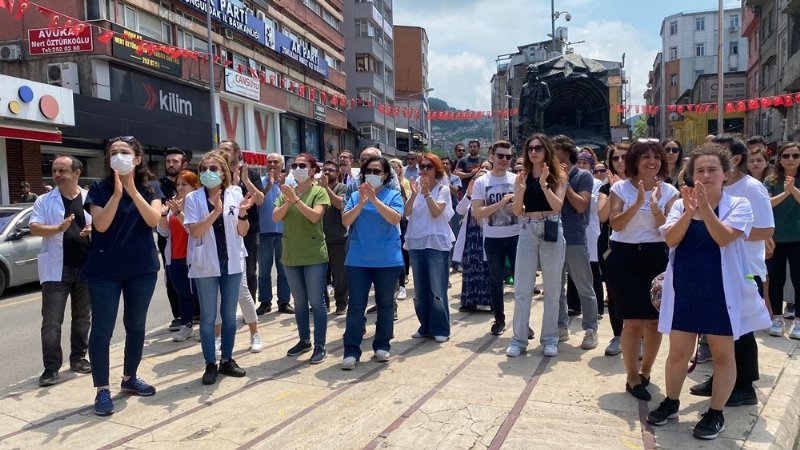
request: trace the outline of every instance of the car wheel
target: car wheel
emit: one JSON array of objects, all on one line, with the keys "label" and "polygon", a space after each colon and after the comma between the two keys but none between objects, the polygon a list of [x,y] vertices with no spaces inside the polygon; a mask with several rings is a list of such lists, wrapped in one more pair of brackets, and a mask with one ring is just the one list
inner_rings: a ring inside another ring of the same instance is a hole
[{"label": "car wheel", "polygon": [[0,295],[1,297],[4,291],[7,286],[7,282],[6,277],[4,272],[0,267]]}]

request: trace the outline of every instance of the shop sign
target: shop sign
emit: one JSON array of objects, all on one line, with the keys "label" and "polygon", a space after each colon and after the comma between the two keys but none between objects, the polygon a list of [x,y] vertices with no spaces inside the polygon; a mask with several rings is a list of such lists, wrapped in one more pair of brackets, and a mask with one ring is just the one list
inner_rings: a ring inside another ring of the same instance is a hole
[{"label": "shop sign", "polygon": [[121,68],[116,66],[110,66],[111,101],[123,103],[140,107],[150,110],[160,111],[201,120],[210,120],[208,93],[198,89]]},{"label": "shop sign", "polygon": [[326,114],[325,105],[315,104],[314,107],[314,118],[319,121],[324,122],[326,118]]},{"label": "shop sign", "polygon": [[211,7],[211,15],[214,20],[225,27],[242,34],[266,46],[269,46],[266,37],[265,23],[256,17],[251,10],[246,7],[241,0],[180,0],[181,2],[207,14],[209,6]]},{"label": "shop sign", "polygon": [[0,118],[17,120],[43,124],[71,126],[75,125],[73,90],[0,74]]},{"label": "shop sign", "polygon": [[154,51],[148,54],[142,53],[137,55],[137,47],[136,40],[144,40],[154,42],[150,37],[146,38],[136,32],[126,29],[115,24],[112,24],[112,28],[115,33],[112,42],[112,54],[125,60],[132,61],[147,67],[178,77],[182,77],[183,73],[182,68],[182,60],[179,58],[174,58],[161,51]]},{"label": "shop sign", "polygon": [[313,53],[306,47],[300,43],[295,41],[289,37],[279,32],[276,32],[276,44],[278,52],[322,75],[324,78],[328,78],[328,65],[326,60],[318,55]]},{"label": "shop sign", "polygon": [[28,29],[29,53],[31,55],[52,54],[93,51],[92,28],[87,26],[76,36],[74,28],[34,29]]},{"label": "shop sign", "polygon": [[225,70],[225,87],[226,91],[232,93],[256,100],[260,100],[260,82],[259,80],[227,68]]}]

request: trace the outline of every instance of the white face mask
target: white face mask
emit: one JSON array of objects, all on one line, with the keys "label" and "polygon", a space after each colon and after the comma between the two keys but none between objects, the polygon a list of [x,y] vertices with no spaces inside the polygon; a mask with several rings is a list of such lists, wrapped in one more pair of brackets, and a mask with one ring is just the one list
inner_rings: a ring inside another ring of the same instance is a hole
[{"label": "white face mask", "polygon": [[110,161],[110,165],[111,169],[115,171],[121,175],[126,175],[132,171],[134,167],[133,160],[134,156],[130,154],[116,154],[111,157]]},{"label": "white face mask", "polygon": [[293,169],[292,174],[295,179],[298,182],[302,182],[309,178],[307,167],[306,169],[296,168],[297,169]]},{"label": "white face mask", "polygon": [[370,184],[373,188],[377,189],[383,185],[383,181],[382,176],[378,175],[368,174],[370,175],[365,175],[365,181]]}]

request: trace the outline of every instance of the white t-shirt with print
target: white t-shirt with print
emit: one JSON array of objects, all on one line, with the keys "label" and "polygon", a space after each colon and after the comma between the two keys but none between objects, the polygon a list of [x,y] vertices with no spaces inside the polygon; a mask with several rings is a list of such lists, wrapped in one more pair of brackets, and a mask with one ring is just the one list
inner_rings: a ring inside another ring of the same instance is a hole
[{"label": "white t-shirt with print", "polygon": [[[490,206],[500,202],[505,195],[514,193],[514,185],[516,178],[515,174],[508,172],[505,175],[497,177],[490,172],[478,178],[475,182],[472,195],[472,200],[482,200],[485,206]],[[491,214],[483,224],[483,233],[485,238],[504,238],[518,235],[520,231],[520,226],[519,217],[515,216],[512,211],[510,202],[506,207],[502,208]]]}]

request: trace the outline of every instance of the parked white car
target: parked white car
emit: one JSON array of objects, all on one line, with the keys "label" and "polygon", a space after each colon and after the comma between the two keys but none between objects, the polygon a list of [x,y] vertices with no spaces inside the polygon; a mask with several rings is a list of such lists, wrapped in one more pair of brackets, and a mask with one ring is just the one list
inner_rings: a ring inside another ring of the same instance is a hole
[{"label": "parked white car", "polygon": [[0,205],[0,296],[6,288],[38,281],[38,256],[42,242],[42,238],[31,235],[29,225],[33,204]]}]

